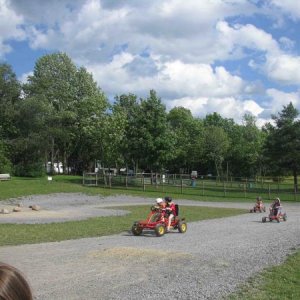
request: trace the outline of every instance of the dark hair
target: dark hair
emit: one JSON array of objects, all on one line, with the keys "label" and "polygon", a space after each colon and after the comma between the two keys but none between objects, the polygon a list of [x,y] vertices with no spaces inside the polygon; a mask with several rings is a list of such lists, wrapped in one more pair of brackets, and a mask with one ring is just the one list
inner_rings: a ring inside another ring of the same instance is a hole
[{"label": "dark hair", "polygon": [[0,262],[0,299],[5,300],[32,300],[33,298],[30,287],[28,283],[19,270],[7,264]]},{"label": "dark hair", "polygon": [[172,201],[172,197],[168,196],[166,196],[165,199],[166,202],[171,202]]}]

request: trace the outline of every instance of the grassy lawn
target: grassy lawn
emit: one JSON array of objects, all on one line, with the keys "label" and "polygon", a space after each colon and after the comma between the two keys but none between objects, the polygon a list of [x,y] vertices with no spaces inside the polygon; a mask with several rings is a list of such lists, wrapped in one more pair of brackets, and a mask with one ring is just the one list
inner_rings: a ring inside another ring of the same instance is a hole
[{"label": "grassy lawn", "polygon": [[[195,188],[189,187],[185,187],[182,194],[179,186],[157,186],[147,185],[145,192],[141,186],[129,186],[127,190],[125,186],[120,186],[116,185],[112,188],[106,187],[88,187],[82,185],[82,176],[69,176],[59,175],[53,177],[53,181],[48,182],[47,177],[34,179],[13,177],[11,181],[0,181],[0,200],[36,194],[45,194],[65,192],[67,193],[71,192],[80,193],[80,192],[91,195],[101,195],[106,196],[111,195],[124,194],[136,196],[149,197],[153,198],[160,197],[167,195],[172,195],[174,199],[186,199],[206,201],[232,201],[236,202],[247,201],[254,201],[257,195],[262,195],[264,200],[266,200],[270,197],[255,190],[251,193],[247,193],[245,198],[245,192],[238,192],[232,193],[228,187],[227,191],[225,196],[222,186],[214,185],[206,188],[204,195],[200,184]],[[291,194],[282,198],[282,200],[291,198]],[[277,197],[278,196],[272,193],[271,198]]]},{"label": "grassy lawn", "polygon": [[[118,209],[125,209],[131,212],[130,214],[123,216],[97,217],[81,221],[73,221],[61,223],[41,224],[1,224],[0,229],[0,246],[48,242],[99,236],[111,235],[130,230],[134,221],[146,218],[146,216],[149,212],[149,206],[143,206],[136,206],[113,208]],[[203,220],[208,219],[226,217],[235,215],[245,213],[245,210],[237,209],[232,209],[201,207],[196,207],[180,206],[181,211],[180,215],[185,217],[188,222]]]},{"label": "grassy lawn", "polygon": [[294,254],[288,257],[288,258],[284,264],[267,269],[257,276],[253,278],[239,290],[239,292],[235,293],[227,298],[230,300],[237,300],[241,299],[250,300],[278,300],[287,299],[296,300],[300,299],[300,250]]}]

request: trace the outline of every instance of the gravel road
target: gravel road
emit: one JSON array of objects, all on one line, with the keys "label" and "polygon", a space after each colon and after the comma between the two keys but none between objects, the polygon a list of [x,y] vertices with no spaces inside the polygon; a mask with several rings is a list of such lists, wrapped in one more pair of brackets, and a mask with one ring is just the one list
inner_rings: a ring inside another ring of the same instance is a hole
[{"label": "gravel road", "polygon": [[[41,244],[0,247],[0,260],[13,264],[25,273],[33,289],[36,299],[128,299],[132,300],[149,299],[220,299],[235,290],[237,286],[265,267],[281,263],[287,255],[300,248],[300,203],[296,204],[285,203],[284,207],[289,221],[280,223],[261,223],[262,214],[246,214],[227,218],[188,223],[188,231],[184,235],[174,231],[159,238],[150,233],[137,237],[133,236],[127,229],[121,234],[110,236]],[[154,200],[125,196],[92,199],[98,207],[128,204],[152,203]],[[184,204],[193,205],[251,208],[253,203],[216,203],[185,201]],[[70,201],[69,205],[74,205],[69,194],[59,194],[52,196],[62,199],[61,203]],[[52,210],[56,207],[54,200]],[[179,204],[184,200],[178,200]]]}]

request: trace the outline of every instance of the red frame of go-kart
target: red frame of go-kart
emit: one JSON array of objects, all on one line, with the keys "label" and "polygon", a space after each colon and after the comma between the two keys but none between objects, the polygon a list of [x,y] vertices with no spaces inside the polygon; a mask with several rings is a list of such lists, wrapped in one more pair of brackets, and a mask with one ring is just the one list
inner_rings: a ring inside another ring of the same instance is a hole
[{"label": "red frame of go-kart", "polygon": [[[158,236],[162,236],[166,231],[166,230],[168,223],[168,216],[164,217],[164,214],[163,209],[159,208],[155,206],[151,206],[151,210],[146,219],[146,220],[135,221],[132,227],[132,233],[135,235],[140,235],[144,229],[153,230],[155,230],[156,235]],[[176,212],[177,216],[173,217],[171,222],[171,226],[175,229],[177,229],[182,233],[186,232],[187,228],[186,221],[185,223],[185,218],[179,218],[178,214],[179,208],[177,204],[176,205]]]},{"label": "red frame of go-kart", "polygon": [[274,215],[272,211],[271,209],[268,217],[264,217],[262,218],[262,222],[265,223],[266,221],[273,222],[271,221],[275,220],[279,223],[281,221],[287,221],[287,214],[284,212],[279,213],[278,215]]},{"label": "red frame of go-kart", "polygon": [[261,212],[266,212],[266,207],[263,205],[255,205],[251,210],[250,208],[250,213],[254,213],[258,212],[263,213]]}]

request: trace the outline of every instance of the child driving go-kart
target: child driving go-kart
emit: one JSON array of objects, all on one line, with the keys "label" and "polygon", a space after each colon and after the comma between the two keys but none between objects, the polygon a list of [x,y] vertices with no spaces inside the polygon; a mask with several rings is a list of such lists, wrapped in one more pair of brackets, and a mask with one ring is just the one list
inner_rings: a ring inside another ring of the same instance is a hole
[{"label": "child driving go-kart", "polygon": [[283,212],[280,199],[278,198],[276,198],[273,202],[270,207],[270,212],[268,217],[263,217],[262,220],[263,223],[267,221],[268,218],[270,222],[274,220],[275,220],[279,223],[281,221],[285,221],[287,220],[287,216],[286,213]]},{"label": "child driving go-kart", "polygon": [[171,227],[171,222],[174,217],[176,217],[177,213],[176,210],[176,206],[174,202],[173,202],[171,197],[167,196],[165,198],[166,205],[165,210],[165,216],[168,220],[167,232],[169,232]]},{"label": "child driving go-kart", "polygon": [[256,202],[254,207],[252,208],[254,209],[250,209],[250,213],[257,212],[265,212],[266,210],[265,206],[264,205],[261,197],[259,195],[256,199]]},{"label": "child driving go-kart", "polygon": [[157,237],[158,236],[162,236],[167,232],[167,228],[171,228],[176,229],[181,233],[185,233],[187,230],[187,225],[184,218],[179,218],[178,214],[179,210],[178,205],[176,205],[171,201],[167,202],[168,203],[172,202],[173,203],[167,205],[163,199],[159,198],[156,201],[156,205],[151,206],[151,211],[148,216],[146,220],[142,220],[134,222],[131,229],[133,235],[138,236],[142,234],[143,230],[154,230]]}]

